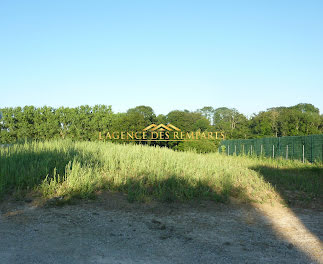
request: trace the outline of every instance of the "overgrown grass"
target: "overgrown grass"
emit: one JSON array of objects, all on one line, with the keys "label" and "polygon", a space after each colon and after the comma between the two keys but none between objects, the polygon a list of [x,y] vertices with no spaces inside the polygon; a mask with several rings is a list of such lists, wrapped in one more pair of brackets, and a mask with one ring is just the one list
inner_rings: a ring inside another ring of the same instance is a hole
[{"label": "overgrown grass", "polygon": [[294,161],[262,159],[226,156],[217,153],[207,154],[199,154],[191,152],[176,152],[166,148],[144,146],[140,145],[125,145],[97,142],[73,142],[66,139],[57,141],[25,143],[0,148],[0,195],[18,190],[35,190],[47,198],[62,196],[67,200],[74,197],[88,198],[94,195],[96,191],[104,189],[126,193],[130,201],[138,200],[143,201],[153,199],[164,201],[186,200],[196,198],[224,201],[230,196],[235,197],[243,201],[256,201],[260,202],[278,199],[278,190],[283,189],[301,192],[310,197],[319,197],[322,190],[322,165],[304,164]]}]

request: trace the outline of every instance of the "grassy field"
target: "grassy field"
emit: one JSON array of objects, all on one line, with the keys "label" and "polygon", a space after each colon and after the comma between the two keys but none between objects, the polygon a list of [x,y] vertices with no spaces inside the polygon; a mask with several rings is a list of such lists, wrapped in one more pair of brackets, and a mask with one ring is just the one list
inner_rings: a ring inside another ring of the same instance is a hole
[{"label": "grassy field", "polygon": [[195,199],[210,199],[218,201],[225,201],[231,196],[247,202],[254,201],[261,202],[293,199],[308,200],[317,200],[322,199],[323,179],[323,164],[303,164],[297,161],[262,159],[256,158],[227,156],[215,153],[211,154],[199,154],[191,152],[176,152],[166,148],[153,147],[138,145],[125,145],[97,142],[76,142],[60,140],[59,141],[37,142],[13,145],[9,147],[0,147],[0,197],[7,193],[32,192],[41,195],[46,198],[61,197],[66,201],[72,198],[91,198],[100,190],[108,190],[126,193],[130,201],[138,200],[145,201],[153,199],[161,201],[169,201]]}]

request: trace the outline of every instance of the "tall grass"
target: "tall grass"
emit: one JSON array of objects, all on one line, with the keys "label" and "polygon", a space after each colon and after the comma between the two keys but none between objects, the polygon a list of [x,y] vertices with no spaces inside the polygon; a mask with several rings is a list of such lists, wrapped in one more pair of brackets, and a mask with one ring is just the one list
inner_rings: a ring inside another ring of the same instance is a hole
[{"label": "tall grass", "polygon": [[322,189],[322,165],[303,164],[299,162],[282,160],[259,159],[246,157],[225,156],[217,153],[207,154],[199,154],[191,152],[176,152],[166,148],[154,147],[139,145],[125,145],[97,142],[74,142],[67,140],[58,140],[46,142],[35,142],[13,145],[9,147],[0,147],[0,195],[20,189],[35,190],[45,197],[53,197],[62,196],[66,199],[77,197],[85,198],[93,196],[95,192],[102,189],[123,192],[128,195],[129,200],[144,200],[155,199],[163,201],[185,200],[194,198],[211,199],[223,201],[230,196],[246,201],[261,201],[274,200],[278,198],[277,189],[284,188],[305,192],[313,196],[319,196]]}]

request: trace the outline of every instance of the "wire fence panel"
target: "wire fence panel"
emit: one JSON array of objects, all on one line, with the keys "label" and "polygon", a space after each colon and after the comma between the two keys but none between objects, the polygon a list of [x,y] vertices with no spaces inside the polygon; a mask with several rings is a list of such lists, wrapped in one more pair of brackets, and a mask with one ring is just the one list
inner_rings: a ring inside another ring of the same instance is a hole
[{"label": "wire fence panel", "polygon": [[224,152],[228,155],[248,155],[263,156],[275,158],[295,159],[296,160],[312,162],[323,162],[323,135],[311,135],[307,136],[296,136],[286,137],[270,138],[248,139],[223,140],[219,148],[219,152]]}]

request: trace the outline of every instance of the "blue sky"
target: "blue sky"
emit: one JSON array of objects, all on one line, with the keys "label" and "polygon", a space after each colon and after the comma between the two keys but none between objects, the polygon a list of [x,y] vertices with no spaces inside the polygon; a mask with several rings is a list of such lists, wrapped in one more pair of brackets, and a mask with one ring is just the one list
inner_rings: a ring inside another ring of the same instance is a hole
[{"label": "blue sky", "polygon": [[236,108],[243,113],[249,115],[273,106],[289,106],[302,102],[314,104],[323,113],[323,1],[241,1],[138,1],[13,1],[0,1],[0,107],[32,105],[69,106],[104,104],[113,106],[113,111],[123,111],[138,105],[151,105],[157,114],[165,114],[172,110],[181,109],[195,110],[204,106],[220,107],[224,106]]}]

